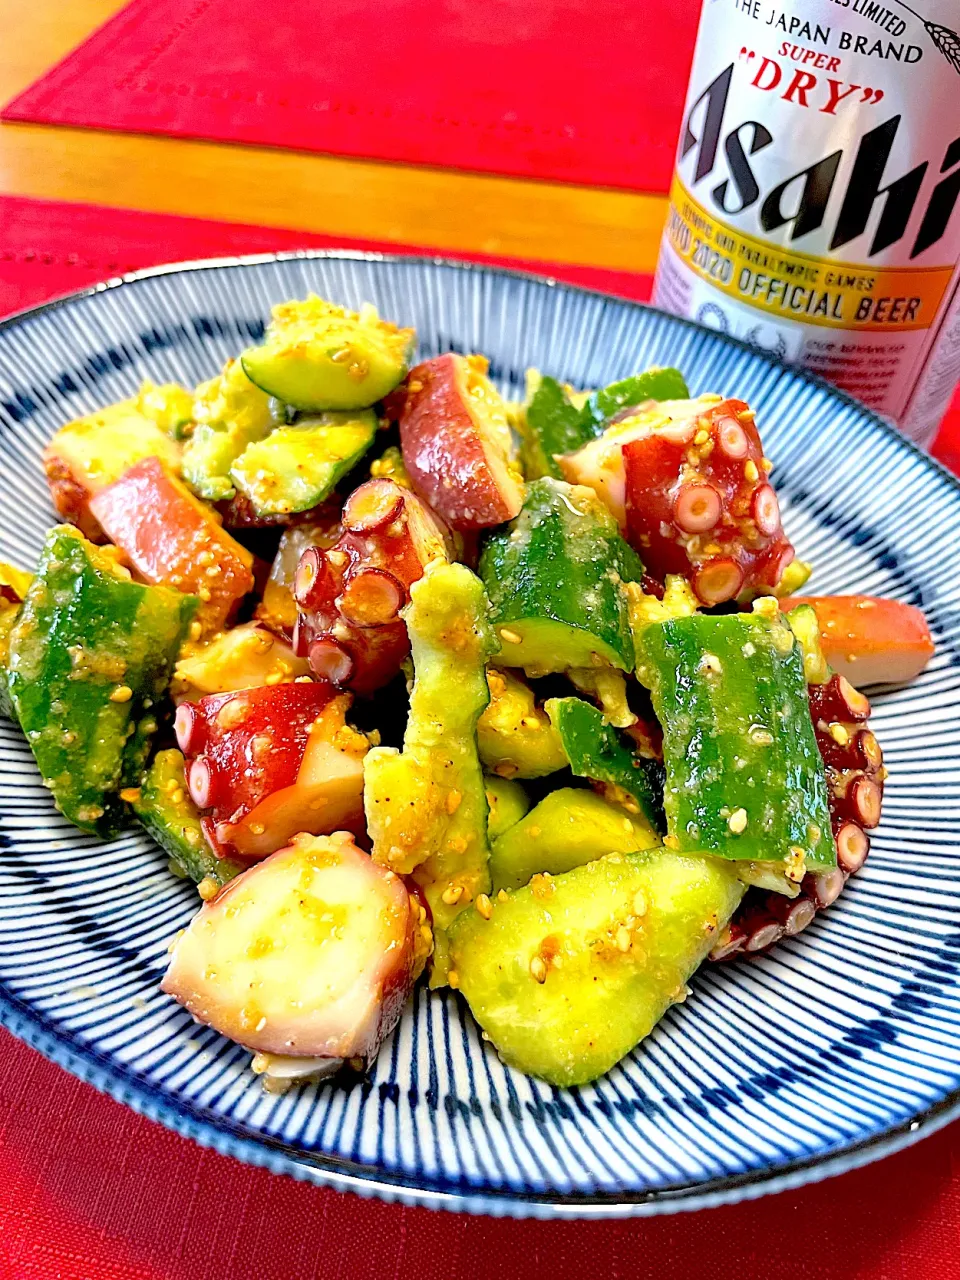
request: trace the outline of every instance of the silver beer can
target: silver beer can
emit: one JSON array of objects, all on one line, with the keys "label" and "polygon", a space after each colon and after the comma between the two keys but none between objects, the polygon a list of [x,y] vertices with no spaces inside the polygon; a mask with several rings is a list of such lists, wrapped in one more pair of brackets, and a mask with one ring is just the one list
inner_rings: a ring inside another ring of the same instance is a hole
[{"label": "silver beer can", "polygon": [[960,373],[960,0],[757,0],[704,0],[653,297],[657,304],[763,348],[829,379],[899,426],[912,439],[927,444],[941,420]]}]

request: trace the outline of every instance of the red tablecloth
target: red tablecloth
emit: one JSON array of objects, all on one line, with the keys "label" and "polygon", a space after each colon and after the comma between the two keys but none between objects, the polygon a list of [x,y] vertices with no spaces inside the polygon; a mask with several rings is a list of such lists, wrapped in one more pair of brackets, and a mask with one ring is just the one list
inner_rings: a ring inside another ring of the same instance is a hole
[{"label": "red tablecloth", "polygon": [[701,0],[649,0],[632,6],[617,0],[419,0],[415,5],[399,0],[282,0],[270,6],[259,0],[136,0],[11,104],[5,118],[216,139],[654,191],[667,190]]},{"label": "red tablecloth", "polygon": [[[693,1215],[609,1223],[547,1223],[465,1218],[370,1202],[271,1175],[202,1150],[103,1097],[0,1031],[0,1280],[449,1280],[653,1280],[688,1280],[703,1275],[745,1280],[801,1276],[808,1280],[960,1280],[960,1147],[956,1125],[883,1163],[804,1190]],[[322,237],[81,206],[0,198],[0,312],[42,300],[122,270],[185,257],[329,243]],[[649,279],[590,272],[596,284],[645,297]],[[958,423],[942,447],[946,455],[960,435]]]}]

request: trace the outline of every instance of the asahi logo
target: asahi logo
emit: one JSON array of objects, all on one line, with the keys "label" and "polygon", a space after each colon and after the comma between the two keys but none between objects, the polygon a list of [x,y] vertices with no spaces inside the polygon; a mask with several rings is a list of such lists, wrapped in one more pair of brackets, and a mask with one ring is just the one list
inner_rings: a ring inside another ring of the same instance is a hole
[{"label": "asahi logo", "polygon": [[[712,81],[689,108],[682,132],[680,161],[694,154],[692,183],[694,188],[715,174],[721,145],[729,174],[709,190],[709,198],[721,214],[737,215],[757,205],[760,227],[767,233],[789,226],[788,239],[794,242],[823,226],[844,152],[842,146],[762,192],[750,159],[775,142],[772,132],[761,122],[750,118],[727,129],[727,105],[735,66],[733,62]],[[837,250],[863,234],[877,201],[882,201],[881,214],[867,254],[873,256],[904,238],[931,164],[927,159],[899,176],[889,175],[886,167],[903,117],[898,113],[861,136],[829,241],[829,249]],[[915,258],[943,238],[960,195],[960,140],[958,136],[948,145],[938,167],[941,177],[930,192],[909,256]]]}]

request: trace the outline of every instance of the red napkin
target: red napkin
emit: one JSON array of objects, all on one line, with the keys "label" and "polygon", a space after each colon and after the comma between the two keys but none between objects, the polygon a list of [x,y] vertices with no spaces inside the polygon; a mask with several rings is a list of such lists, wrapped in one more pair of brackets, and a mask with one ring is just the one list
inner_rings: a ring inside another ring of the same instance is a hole
[{"label": "red napkin", "polygon": [[329,236],[294,230],[276,229],[104,207],[0,195],[0,316],[135,269],[176,261],[225,255],[308,248],[337,248],[398,253],[433,254],[510,267],[643,301],[651,296],[652,276],[592,267],[442,251],[400,244]]},{"label": "red napkin", "polygon": [[5,1280],[342,1280],[735,1280],[957,1280],[960,1275],[960,1148],[956,1126],[878,1165],[795,1192],[700,1213],[622,1222],[538,1222],[469,1218],[385,1204],[295,1182],[203,1150],[94,1092],[0,1031],[0,1279]]},{"label": "red napkin", "polygon": [[[956,1126],[880,1164],[803,1190],[703,1213],[639,1221],[548,1223],[466,1218],[381,1204],[294,1182],[207,1152],[96,1093],[0,1031],[0,1280],[351,1280],[688,1280],[703,1275],[750,1280],[808,1277],[812,1280],[960,1280],[960,1166]],[[118,272],[181,258],[329,244],[325,237],[119,210],[0,197],[0,312],[32,304]],[[649,292],[648,277],[558,267],[555,273],[639,297]],[[960,450],[960,410],[942,448]]]},{"label": "red napkin", "polygon": [[419,0],[414,4],[398,0],[284,0],[270,5],[254,0],[136,0],[6,108],[6,119],[198,137],[651,191],[667,191],[700,8],[700,0],[651,0],[633,5],[611,0]]}]

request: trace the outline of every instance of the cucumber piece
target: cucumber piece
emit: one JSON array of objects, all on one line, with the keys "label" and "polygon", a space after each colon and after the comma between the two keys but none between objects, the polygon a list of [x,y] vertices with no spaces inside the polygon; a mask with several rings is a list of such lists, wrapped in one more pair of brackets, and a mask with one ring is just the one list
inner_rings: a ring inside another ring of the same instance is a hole
[{"label": "cucumber piece", "polygon": [[487,799],[476,743],[476,724],[489,697],[484,664],[497,647],[487,621],[487,602],[480,581],[462,564],[433,561],[410,589],[411,602],[402,612],[410,638],[415,673],[402,752],[385,746],[371,749],[364,760],[364,804],[374,860],[399,874],[409,874],[421,886],[432,911],[434,930],[434,951],[430,985],[438,986],[446,982],[447,956],[446,931],[460,910],[490,889]]},{"label": "cucumber piece", "polygon": [[414,331],[380,320],[374,307],[366,305],[357,314],[313,296],[303,301],[291,301],[275,306],[264,344],[247,349],[241,357],[246,374],[260,387],[287,404],[306,411],[349,411],[368,408],[389,394],[406,375],[415,340]]},{"label": "cucumber piece", "polygon": [[[801,648],[772,601],[760,602],[765,611],[724,616],[686,616],[645,628],[640,639],[644,671],[652,675],[651,699],[664,731],[665,805],[670,840],[681,851],[710,852],[729,859],[782,863],[789,878],[798,882],[805,870],[835,866],[824,768],[812,726]],[[769,617],[764,603],[774,605]]]},{"label": "cucumber piece", "polygon": [[804,674],[807,684],[824,684],[830,679],[831,671],[822,647],[819,619],[813,605],[804,604],[795,607],[786,614],[786,619],[800,646],[803,658]]},{"label": "cucumber piece", "polygon": [[185,776],[185,762],[182,753],[175,748],[158,752],[142,779],[137,798],[132,801],[132,808],[142,824],[184,875],[197,883],[208,879],[220,887],[244,869],[239,862],[217,857],[210,848],[202,832],[199,813],[189,794]]},{"label": "cucumber piece", "polygon": [[615,519],[591,490],[546,477],[529,484],[523,510],[507,529],[491,535],[483,550],[479,570],[490,597],[493,621],[501,643],[499,664],[524,667],[529,674],[544,674],[574,667],[609,665],[630,671],[634,666],[634,652],[624,583],[641,579],[643,568],[638,556],[621,537]]},{"label": "cucumber piece", "polygon": [[192,433],[194,416],[194,394],[184,387],[174,383],[157,384],[144,380],[136,401],[138,411],[151,420],[172,439],[180,441]]},{"label": "cucumber piece", "polygon": [[373,442],[379,421],[371,409],[359,412],[325,413],[300,418],[292,425],[277,428],[266,438],[247,447],[231,468],[231,479],[239,490],[249,498],[258,516],[290,514],[311,509],[328,496],[340,478],[356,464]]},{"label": "cucumber piece", "polygon": [[810,563],[795,558],[784,570],[778,583],[771,593],[778,598],[788,598],[799,592],[805,585],[812,575],[814,566]]},{"label": "cucumber piece", "polygon": [[558,736],[545,712],[536,705],[533,690],[523,681],[509,672],[491,669],[486,673],[491,700],[481,715],[477,728],[479,755],[485,769],[502,777],[536,778],[548,775],[566,766],[567,759]]},{"label": "cucumber piece", "polygon": [[267,628],[251,621],[221,633],[207,644],[193,649],[179,660],[175,670],[177,698],[192,701],[207,695],[291,682],[312,674],[307,659],[295,656],[289,644]]},{"label": "cucumber piece", "polygon": [[588,395],[582,404],[575,403],[561,383],[546,375],[540,377],[526,403],[524,418],[524,461],[528,480],[546,475],[562,478],[563,472],[556,460],[557,455],[572,453],[602,433],[611,418],[625,409],[650,400],[686,399],[689,394],[684,379],[677,369],[653,368],[643,373],[634,375]]},{"label": "cucumber piece", "polygon": [[249,445],[264,438],[274,426],[269,398],[247,378],[239,361],[229,360],[220,375],[198,386],[193,403],[194,431],[183,448],[182,475],[198,495],[210,501],[229,500],[236,492],[230,473],[231,466]]},{"label": "cucumber piece", "polygon": [[498,776],[484,775],[485,792],[488,806],[488,840],[493,842],[523,818],[530,806],[529,798],[520,784]]},{"label": "cucumber piece", "polygon": [[493,890],[521,888],[537,873],[561,874],[610,853],[631,853],[660,846],[660,838],[647,822],[587,789],[563,788],[549,794],[526,815],[492,842],[490,867]]},{"label": "cucumber piece", "polygon": [[647,759],[627,749],[616,732],[596,707],[576,697],[548,699],[545,710],[558,734],[573,773],[612,788],[611,797],[623,802],[625,793],[627,808],[636,810],[653,832],[665,831],[666,827],[663,810],[662,770],[657,761]]},{"label": "cucumber piece", "polygon": [[165,693],[181,643],[199,601],[166,588],[135,584],[111,552],[91,545],[71,526],[57,526],[48,535],[37,572],[9,638],[9,683],[14,709],[59,811],[82,830],[103,836],[114,835],[124,816],[119,790],[140,778],[137,769],[157,721],[150,710]]},{"label": "cucumber piece", "polygon": [[581,409],[582,431],[581,444],[603,432],[611,419],[619,413],[650,400],[663,401],[688,399],[690,394],[685,380],[679,370],[669,367],[655,367],[612,384],[591,394]]},{"label": "cucumber piece", "polygon": [[608,855],[556,877],[536,876],[530,885],[493,900],[487,919],[478,911],[463,912],[451,931],[452,970],[474,1016],[507,1064],[559,1086],[583,1085],[609,1070],[649,1033],[670,1006],[686,999],[686,983],[728,922],[744,891],[732,866],[716,859],[686,857],[663,850]]},{"label": "cucumber piece", "polygon": [[525,404],[522,431],[523,443],[522,458],[527,479],[531,480],[545,476],[562,479],[562,473],[554,455],[576,451],[584,441],[581,411],[574,405],[562,384],[552,377],[543,375]]},{"label": "cucumber piece", "polygon": [[8,719],[15,720],[16,716],[10,692],[8,680],[10,635],[19,615],[21,607],[18,603],[0,597],[0,715]]}]

